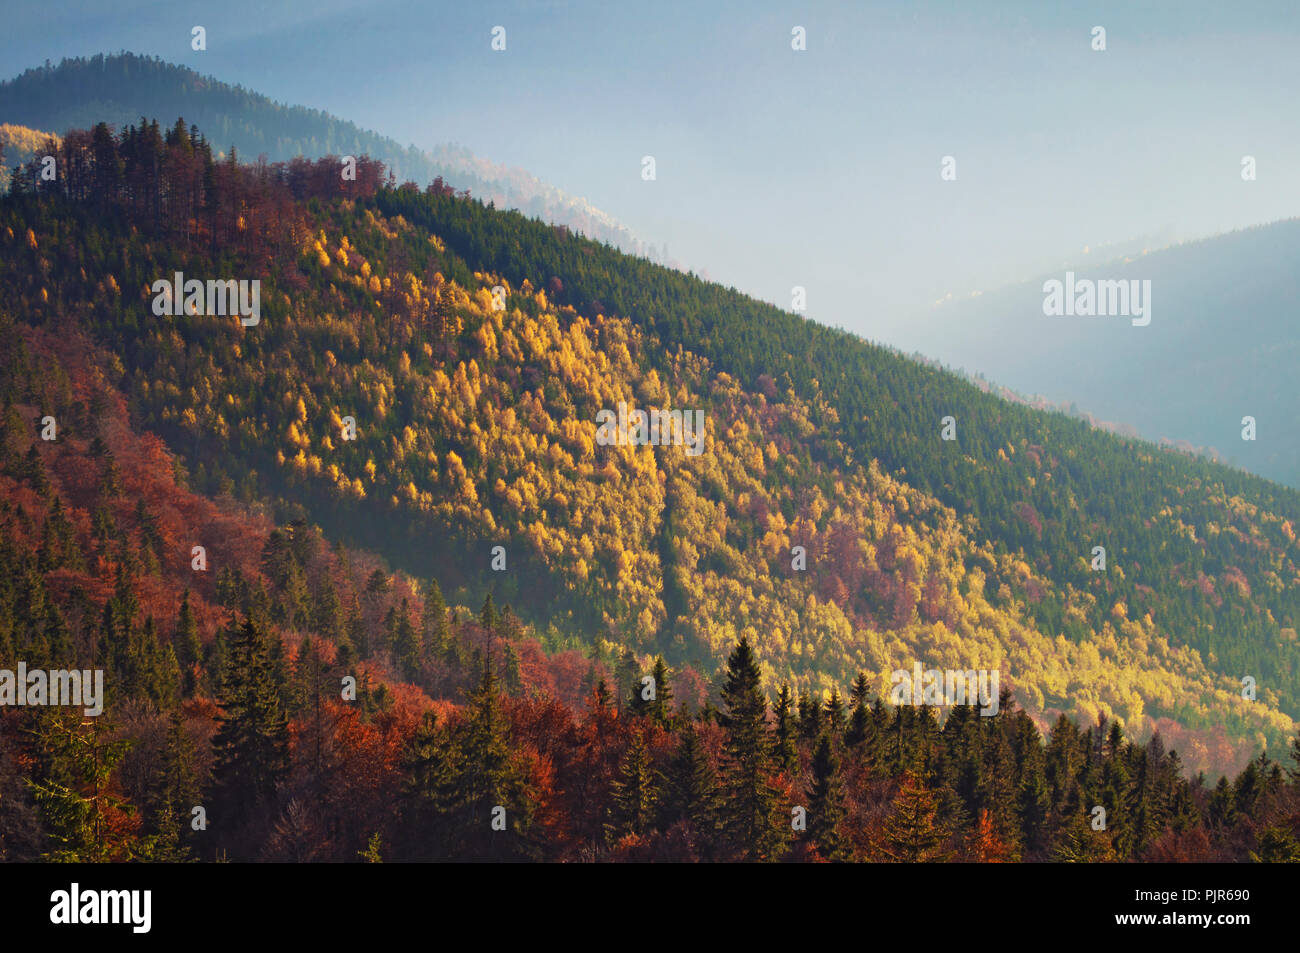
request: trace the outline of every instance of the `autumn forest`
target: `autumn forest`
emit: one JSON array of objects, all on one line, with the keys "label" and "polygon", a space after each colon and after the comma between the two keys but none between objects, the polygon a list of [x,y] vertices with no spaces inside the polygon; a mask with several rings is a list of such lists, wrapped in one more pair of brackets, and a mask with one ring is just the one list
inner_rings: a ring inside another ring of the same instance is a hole
[{"label": "autumn forest", "polygon": [[[1300,493],[1207,460],[1094,429],[1075,418],[1006,401],[958,376],[434,181],[402,183],[369,156],[266,161],[221,148],[183,118],[142,118],[119,129],[102,123],[29,143],[0,200],[0,668],[103,670],[104,714],[50,704],[0,708],[0,859],[7,861],[1180,861],[1300,861]],[[704,411],[705,450],[598,441],[597,413],[619,407]],[[153,284],[175,275],[260,282],[256,324],[191,306],[158,315]],[[913,666],[998,672],[998,704],[897,704],[893,673]]]}]

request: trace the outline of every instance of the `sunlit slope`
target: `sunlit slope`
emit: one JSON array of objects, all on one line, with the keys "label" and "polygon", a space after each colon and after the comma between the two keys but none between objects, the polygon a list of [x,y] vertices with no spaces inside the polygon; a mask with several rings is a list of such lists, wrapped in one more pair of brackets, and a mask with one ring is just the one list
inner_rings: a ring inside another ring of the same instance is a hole
[{"label": "sunlit slope", "polygon": [[[1139,732],[1157,720],[1191,766],[1229,762],[1264,741],[1274,750],[1295,730],[1296,494],[1247,476],[1089,430],[1078,422],[1001,402],[954,378],[718,288],[458,198],[383,191],[371,200],[244,205],[237,230],[212,245],[154,233],[146,222],[45,198],[11,198],[0,207],[6,301],[31,322],[85,326],[117,354],[133,420],[160,433],[186,461],[196,488],[299,507],[335,536],[378,548],[398,565],[471,587],[492,586],[558,644],[598,638],[713,668],[738,635],[749,634],[769,675],[824,689],[866,669],[883,692],[895,667],[997,668],[1031,711],[1115,716]],[[261,322],[245,328],[234,317],[154,315],[150,284],[177,271],[197,277],[244,276],[261,280]],[[698,456],[679,446],[600,446],[596,418],[619,407],[702,410],[708,436]],[[1107,547],[1106,571],[1089,568],[1095,545]],[[941,417],[954,417],[957,440],[941,440]],[[1257,699],[1242,698],[1242,675],[1257,680]],[[494,571],[492,546],[504,546],[505,569]]]}]

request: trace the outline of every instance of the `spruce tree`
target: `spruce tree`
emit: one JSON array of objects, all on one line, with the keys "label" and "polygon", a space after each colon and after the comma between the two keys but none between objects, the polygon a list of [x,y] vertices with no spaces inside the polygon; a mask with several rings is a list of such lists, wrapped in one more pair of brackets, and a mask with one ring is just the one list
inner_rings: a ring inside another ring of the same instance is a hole
[{"label": "spruce tree", "polygon": [[860,671],[856,677],[850,691],[850,701],[854,706],[861,705],[867,705],[870,701],[870,683],[868,677],[865,672]]},{"label": "spruce tree", "polygon": [[1135,748],[1134,780],[1129,787],[1126,799],[1126,817],[1132,820],[1122,828],[1122,838],[1116,843],[1122,856],[1137,857],[1158,835],[1163,828],[1165,819],[1164,807],[1158,790],[1151,755],[1147,750]]},{"label": "spruce tree", "polygon": [[598,679],[593,690],[593,703],[595,708],[603,710],[609,708],[612,700],[611,693],[605,679],[602,677]]},{"label": "spruce tree", "polygon": [[635,656],[631,649],[625,647],[615,660],[614,673],[614,690],[616,701],[620,708],[631,707],[635,710],[634,706],[639,703],[639,698],[641,686],[637,678],[638,670]]},{"label": "spruce tree", "polygon": [[[369,631],[362,615],[359,603],[355,596],[351,596],[345,615],[345,628],[349,645],[354,650],[356,659],[366,660],[370,658],[372,649],[370,642]],[[342,657],[339,664],[344,664]]]},{"label": "spruce tree", "polygon": [[289,629],[299,629],[309,627],[312,620],[310,592],[305,575],[296,559],[290,558],[286,574],[281,587],[281,596],[277,603],[280,616]]},{"label": "spruce tree", "polygon": [[805,692],[801,692],[798,701],[798,711],[799,733],[801,738],[812,744],[822,731],[822,720],[823,710],[820,702]]},{"label": "spruce tree", "polygon": [[911,863],[947,860],[948,855],[943,846],[946,835],[936,819],[936,805],[933,795],[918,775],[910,770],[904,774],[899,791],[894,801],[893,811],[886,822],[881,843],[881,852],[888,861]]},{"label": "spruce tree", "polygon": [[870,768],[871,762],[865,757],[867,750],[872,746],[867,743],[874,738],[874,724],[869,710],[864,700],[858,699],[855,704],[850,715],[844,738],[846,746],[857,754]]},{"label": "spruce tree", "polygon": [[484,632],[489,635],[494,635],[496,631],[498,618],[491,592],[489,592],[486,597],[480,611],[479,618],[479,623]]},{"label": "spruce tree", "polygon": [[171,708],[179,702],[181,695],[182,674],[172,644],[161,639],[150,616],[142,633],[144,661],[148,674],[145,692],[160,710]]},{"label": "spruce tree", "polygon": [[156,834],[151,859],[157,862],[177,862],[189,859],[189,850],[185,843],[189,832],[192,808],[198,804],[198,789],[195,777],[193,745],[185,729],[180,707],[172,708],[166,743],[155,784],[159,792],[153,822]]},{"label": "spruce tree", "polygon": [[423,651],[420,632],[416,629],[410,617],[408,600],[403,598],[394,629],[392,649],[393,659],[403,677],[413,682],[419,679]]},{"label": "spruce tree", "polygon": [[1134,817],[1128,809],[1132,807],[1130,796],[1131,781],[1127,762],[1121,745],[1113,745],[1119,723],[1112,723],[1112,731],[1107,745],[1108,755],[1102,766],[1100,781],[1100,804],[1106,810],[1107,829],[1114,844],[1122,857],[1126,857],[1128,848],[1133,844],[1131,833]]},{"label": "spruce tree", "polygon": [[232,830],[249,819],[256,809],[267,805],[274,799],[286,775],[288,766],[288,739],[287,718],[282,707],[283,677],[274,659],[273,642],[279,642],[261,623],[249,618],[240,625],[228,646],[220,698],[222,711],[214,744],[216,789],[214,793],[212,819]]},{"label": "spruce tree", "polygon": [[1250,859],[1257,863],[1300,863],[1300,843],[1290,829],[1282,825],[1275,825],[1265,828],[1257,837],[1257,849],[1249,852]]},{"label": "spruce tree", "polygon": [[848,847],[838,828],[846,815],[839,760],[835,753],[829,733],[824,732],[819,738],[812,757],[812,778],[808,793],[809,836],[823,858],[830,861],[843,861],[849,859]]},{"label": "spruce tree", "polygon": [[783,683],[779,691],[775,707],[776,723],[775,756],[779,769],[792,774],[798,767],[798,755],[796,741],[797,729],[796,718],[792,710],[792,694],[788,684]]},{"label": "spruce tree", "polygon": [[656,690],[654,699],[650,702],[649,713],[654,722],[663,727],[668,727],[671,722],[673,713],[671,703],[673,696],[668,669],[662,657],[657,655],[651,674],[653,678]]},{"label": "spruce tree", "polygon": [[[511,758],[506,715],[502,707],[499,683],[489,657],[484,659],[478,684],[467,702],[467,716],[456,735],[454,761],[459,770],[454,782],[457,824],[462,829],[461,846],[471,854],[501,860],[518,856],[527,846],[523,838],[531,822],[533,806],[523,778]],[[499,807],[506,810],[507,831],[493,831],[490,826],[494,810]]]},{"label": "spruce tree", "polygon": [[846,714],[842,698],[839,693],[838,688],[832,688],[832,692],[825,705],[826,723],[826,729],[836,741],[843,736],[846,724]]},{"label": "spruce tree", "polygon": [[726,790],[724,822],[733,848],[742,859],[753,861],[778,860],[783,852],[785,837],[777,807],[777,794],[768,779],[773,767],[765,698],[762,693],[759,668],[747,639],[743,636],[729,657],[722,697],[727,711],[720,717],[725,733],[724,785]]},{"label": "spruce tree", "polygon": [[173,644],[177,659],[182,675],[182,689],[185,697],[192,696],[196,688],[196,675],[193,667],[202,660],[202,645],[199,637],[198,626],[190,604],[190,590],[186,589],[182,599]]},{"label": "spruce tree", "polygon": [[110,778],[131,745],[128,740],[104,741],[103,737],[112,733],[102,718],[82,722],[80,712],[70,715],[58,709],[41,709],[33,731],[38,767],[29,783],[40,822],[49,837],[44,859],[57,862],[99,862],[130,859],[130,848],[109,819],[122,815],[129,805],[114,793]]},{"label": "spruce tree", "polygon": [[1039,851],[1045,847],[1047,832],[1046,828],[1050,806],[1050,796],[1045,775],[1045,757],[1040,734],[1032,721],[1023,710],[1016,713],[1014,749],[1018,767],[1017,772],[1016,810],[1024,849],[1027,853]]},{"label": "spruce tree", "polygon": [[1175,832],[1183,833],[1201,824],[1201,815],[1191,792],[1190,786],[1182,775],[1181,763],[1177,763],[1177,757],[1171,752],[1176,764],[1177,773],[1170,802],[1169,817],[1169,825]]},{"label": "spruce tree", "polygon": [[646,835],[651,829],[654,821],[657,796],[657,780],[642,733],[635,731],[612,786],[610,797],[609,819],[605,826],[607,836],[612,844],[629,835]]},{"label": "spruce tree", "polygon": [[399,842],[399,848],[405,852],[406,859],[424,862],[445,859],[450,846],[449,830],[462,819],[454,816],[458,797],[457,780],[463,770],[459,751],[453,746],[448,732],[439,727],[435,713],[431,711],[425,714],[403,753],[401,763],[403,776],[401,810],[405,828],[411,835]]},{"label": "spruce tree", "polygon": [[331,576],[326,572],[320,584],[313,614],[313,624],[317,633],[332,642],[342,650],[343,643],[347,638],[346,625],[341,602]]},{"label": "spruce tree", "polygon": [[1053,856],[1056,861],[1064,863],[1085,863],[1112,862],[1118,859],[1113,847],[1110,833],[1105,830],[1098,831],[1092,828],[1090,816],[1082,812],[1076,812],[1069,818],[1053,850]]},{"label": "spruce tree", "polygon": [[1264,793],[1265,779],[1259,759],[1248,762],[1236,780],[1233,791],[1235,808],[1239,814],[1253,819]]},{"label": "spruce tree", "polygon": [[1211,823],[1220,828],[1228,828],[1234,826],[1238,819],[1238,815],[1232,786],[1225,776],[1221,776],[1214,791],[1211,796],[1209,804],[1209,814]]},{"label": "spruce tree", "polygon": [[449,653],[447,608],[442,592],[436,579],[431,579],[421,615],[421,631],[423,647],[426,657],[446,659]]},{"label": "spruce tree", "polygon": [[503,647],[503,677],[504,689],[509,696],[516,697],[521,693],[523,686],[520,655],[515,645],[507,641]]},{"label": "spruce tree", "polygon": [[661,785],[662,795],[659,814],[659,828],[664,830],[681,821],[687,821],[698,838],[697,844],[708,860],[716,839],[719,803],[718,780],[693,719],[684,717],[677,747],[664,773]]},{"label": "spruce tree", "polygon": [[135,620],[140,608],[125,568],[119,565],[114,595],[105,603],[101,619],[97,661],[106,672],[107,680],[117,687],[109,693],[115,697],[130,697],[138,693],[142,686],[138,668],[139,650]]}]

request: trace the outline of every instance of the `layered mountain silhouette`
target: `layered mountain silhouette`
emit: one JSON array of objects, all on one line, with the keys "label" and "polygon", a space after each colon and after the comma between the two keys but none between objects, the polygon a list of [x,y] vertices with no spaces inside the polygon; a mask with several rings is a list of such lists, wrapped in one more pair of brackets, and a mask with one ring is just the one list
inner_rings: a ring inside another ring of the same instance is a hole
[{"label": "layered mountain silhouette", "polygon": [[383,162],[399,183],[410,179],[424,185],[438,178],[487,202],[571,228],[632,253],[659,257],[658,249],[642,242],[609,214],[521,170],[493,163],[460,146],[445,144],[429,151],[406,145],[316,109],[280,104],[267,97],[153,57],[122,53],[61,60],[60,64],[38,67],[0,84],[0,121],[57,133],[105,122],[119,129],[146,116],[170,124],[179,116],[200,127],[219,152],[233,148],[248,162],[263,154],[272,162],[303,156],[314,159],[327,155],[368,155]]},{"label": "layered mountain silhouette", "polygon": [[[920,333],[935,358],[1021,392],[1042,396],[1116,425],[1129,425],[1145,438],[1197,448],[1250,471],[1293,486],[1300,485],[1300,422],[1295,413],[1294,369],[1300,357],[1300,220],[1291,219],[1099,264],[1080,261],[1071,269],[1078,279],[1151,280],[1152,314],[1149,326],[1136,327],[1125,317],[1044,315],[1044,282],[1065,279],[1065,269],[1015,286],[943,304],[924,320]],[[1243,440],[1243,417],[1254,417],[1256,440]]]}]

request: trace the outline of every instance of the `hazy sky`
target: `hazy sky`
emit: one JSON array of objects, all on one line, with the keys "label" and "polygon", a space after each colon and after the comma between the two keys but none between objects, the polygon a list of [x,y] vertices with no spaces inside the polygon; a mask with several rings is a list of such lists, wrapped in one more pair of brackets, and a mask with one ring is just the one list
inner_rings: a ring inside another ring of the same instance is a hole
[{"label": "hazy sky", "polygon": [[[1134,239],[1155,245],[1300,214],[1300,5],[1292,3],[972,3],[475,2],[451,5],[433,0],[157,2],[41,2],[6,3],[0,70],[6,78],[49,59],[123,50],[155,54],[288,103],[313,106],[423,148],[454,140],[491,160],[519,166],[607,211],[688,267],[788,308],[792,285],[807,287],[809,317],[909,347],[908,316],[943,296],[1003,285]],[[1242,182],[1239,163],[1246,153],[1258,158],[1258,182]],[[189,48],[193,25],[207,28],[207,52]],[[656,157],[658,181],[642,182],[640,159]],[[791,50],[791,28],[806,27],[807,52]],[[957,181],[940,181],[944,155],[956,157]],[[507,51],[491,51],[491,29],[507,28]],[[1106,27],[1106,52],[1091,50],[1091,29]]]}]

